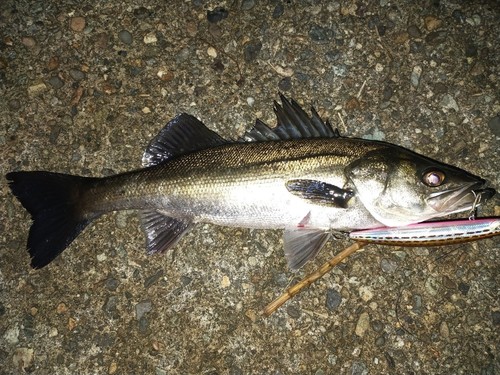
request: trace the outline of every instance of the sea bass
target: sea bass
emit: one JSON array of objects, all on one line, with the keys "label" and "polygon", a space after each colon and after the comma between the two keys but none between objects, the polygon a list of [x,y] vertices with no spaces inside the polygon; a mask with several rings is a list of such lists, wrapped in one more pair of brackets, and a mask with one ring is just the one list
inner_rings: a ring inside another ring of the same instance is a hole
[{"label": "sea bass", "polygon": [[333,231],[348,232],[385,226],[402,226],[469,210],[493,196],[496,191],[486,187],[485,180],[460,169],[431,159],[390,143],[343,137],[326,122],[322,121],[315,110],[309,115],[294,101],[281,96],[282,105],[274,102],[278,125],[272,129],[260,120],[237,141],[225,140],[194,117],[184,113],[171,120],[149,144],[144,154],[142,169],[102,178],[76,176],[42,171],[17,171],[6,174],[12,192],[31,215],[33,221],[28,237],[27,246],[34,269],[44,267],[60,254],[87,225],[105,213],[120,210],[138,210],[146,237],[148,253],[162,252],[174,246],[194,224],[200,222],[237,227],[272,229],[284,229],[284,250],[290,269],[297,269],[319,252]]}]

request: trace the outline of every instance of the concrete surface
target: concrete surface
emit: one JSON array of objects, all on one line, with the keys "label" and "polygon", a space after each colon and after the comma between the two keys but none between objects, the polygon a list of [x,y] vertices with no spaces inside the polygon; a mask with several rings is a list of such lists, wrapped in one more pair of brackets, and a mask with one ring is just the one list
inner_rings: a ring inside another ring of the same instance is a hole
[{"label": "concrete surface", "polygon": [[[258,117],[274,125],[272,102],[282,92],[331,120],[343,134],[386,140],[475,172],[500,189],[498,150],[500,131],[499,73],[500,46],[498,2],[427,1],[415,2],[367,1],[165,1],[149,0],[132,3],[113,1],[4,1],[0,2],[0,162],[2,174],[14,170],[44,170],[99,176],[138,168],[145,145],[173,115],[186,110],[226,137],[239,137]],[[1,181],[0,258],[0,374],[440,374],[499,374],[500,280],[499,238],[460,246],[408,249],[368,246],[267,319],[260,315],[261,309],[293,281],[311,271],[347,244],[344,240],[329,244],[315,260],[295,275],[286,269],[280,232],[199,225],[169,255],[146,257],[136,215],[130,212],[108,215],[86,230],[55,262],[40,271],[31,270],[25,245],[31,220]],[[483,215],[499,215],[498,197],[481,210]]]}]

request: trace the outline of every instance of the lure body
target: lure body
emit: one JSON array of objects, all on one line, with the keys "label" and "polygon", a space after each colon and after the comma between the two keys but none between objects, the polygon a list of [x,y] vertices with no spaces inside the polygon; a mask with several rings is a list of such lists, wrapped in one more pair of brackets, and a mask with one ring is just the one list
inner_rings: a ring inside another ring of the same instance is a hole
[{"label": "lure body", "polygon": [[500,234],[500,217],[491,217],[472,220],[453,220],[430,222],[425,222],[399,227],[382,227],[350,232],[349,237],[357,241],[387,245],[410,246],[435,246],[444,245],[474,241],[485,238],[496,236]]}]

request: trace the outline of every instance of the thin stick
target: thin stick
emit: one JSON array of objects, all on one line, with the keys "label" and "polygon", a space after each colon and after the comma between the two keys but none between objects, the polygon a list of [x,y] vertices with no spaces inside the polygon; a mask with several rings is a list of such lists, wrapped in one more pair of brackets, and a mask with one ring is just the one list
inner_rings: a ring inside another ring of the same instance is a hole
[{"label": "thin stick", "polygon": [[355,242],[335,256],[330,260],[322,265],[319,269],[310,274],[293,286],[289,288],[279,297],[266,306],[262,312],[267,318],[286,302],[297,294],[303,289],[307,287],[327,273],[346,258],[365,246],[367,244],[363,242]]}]

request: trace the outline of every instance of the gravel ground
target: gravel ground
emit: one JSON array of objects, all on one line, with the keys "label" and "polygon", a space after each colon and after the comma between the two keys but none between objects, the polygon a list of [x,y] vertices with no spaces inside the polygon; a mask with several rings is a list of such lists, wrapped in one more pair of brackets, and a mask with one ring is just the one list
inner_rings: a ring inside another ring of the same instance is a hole
[{"label": "gravel ground", "polygon": [[[0,1],[0,171],[40,169],[99,176],[138,168],[145,145],[173,115],[185,111],[195,115],[224,137],[239,137],[257,117],[274,124],[272,105],[280,90],[306,106],[314,105],[322,116],[329,119],[345,134],[389,141],[475,172],[500,189],[498,147],[500,134],[499,69],[500,39],[498,2],[428,1],[418,2],[362,1],[168,1],[147,0],[131,5],[116,1],[5,1]],[[286,269],[280,231],[233,229],[199,224],[169,255],[146,257],[137,217],[130,212],[107,215],[85,231],[55,262],[40,271],[31,270],[25,246],[30,218],[1,181],[0,257],[0,373],[67,374],[433,374],[499,374],[500,287],[498,238],[440,249],[408,249],[368,246],[267,319],[260,315],[261,309],[293,281],[307,274],[347,244],[341,240],[328,245],[316,260],[295,275]],[[498,197],[483,208],[483,215],[500,214]]]}]

